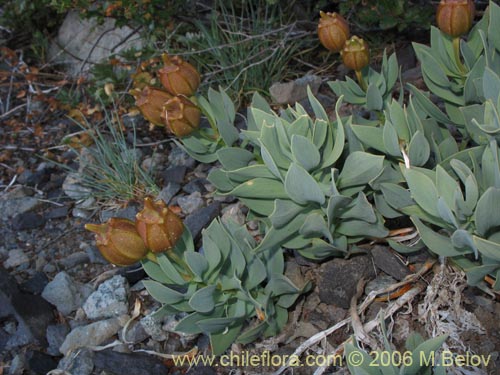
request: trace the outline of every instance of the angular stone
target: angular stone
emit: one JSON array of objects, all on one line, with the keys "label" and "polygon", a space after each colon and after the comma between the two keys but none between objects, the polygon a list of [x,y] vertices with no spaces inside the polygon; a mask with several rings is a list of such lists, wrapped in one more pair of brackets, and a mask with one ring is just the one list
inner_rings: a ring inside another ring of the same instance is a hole
[{"label": "angular stone", "polygon": [[198,237],[203,229],[215,218],[219,215],[221,208],[221,202],[215,201],[209,205],[198,210],[190,215],[184,220],[184,224],[189,228],[194,239]]},{"label": "angular stone", "polygon": [[366,256],[356,256],[347,260],[338,258],[332,260],[323,264],[320,268],[317,284],[319,291],[319,296],[322,302],[329,304],[333,304],[343,308],[349,308],[351,299],[355,294],[358,281],[363,277],[369,279],[375,276],[371,259]]},{"label": "angular stone", "polygon": [[60,370],[65,371],[66,374],[77,375],[90,375],[93,373],[94,365],[93,360],[94,354],[91,350],[84,348],[76,351],[68,354],[68,355],[61,359],[57,367]]},{"label": "angular stone", "polygon": [[309,86],[313,94],[316,95],[322,82],[321,77],[314,75],[307,75],[294,81],[285,83],[276,83],[271,86],[269,90],[273,101],[279,104],[293,104],[307,97],[307,87]]},{"label": "angular stone", "polygon": [[119,316],[128,313],[128,292],[129,288],[127,280],[122,276],[117,275],[101,284],[96,291],[92,293],[84,303],[83,308],[88,318],[92,320]]},{"label": "angular stone", "polygon": [[69,327],[65,324],[54,324],[47,327],[46,333],[46,337],[48,344],[47,353],[54,356],[58,356],[61,354],[59,351],[60,346],[62,345],[66,337],[69,332]]},{"label": "angular stone", "polygon": [[143,327],[144,331],[156,341],[165,341],[167,338],[167,334],[162,328],[162,321],[157,319],[150,315],[145,315],[140,321],[140,325]]},{"label": "angular stone", "polygon": [[410,274],[410,272],[406,266],[404,266],[397,256],[392,253],[387,247],[381,246],[374,246],[371,251],[372,256],[375,264],[380,270],[400,281]]},{"label": "angular stone", "polygon": [[132,353],[118,353],[111,350],[102,350],[94,353],[94,364],[96,373],[103,371],[110,372],[114,374],[141,375],[165,375],[168,371],[163,362],[160,358],[146,354]]},{"label": "angular stone", "polygon": [[58,263],[61,269],[70,269],[78,265],[82,264],[89,263],[90,259],[87,253],[83,251],[79,251],[81,252],[76,252],[72,253],[66,257],[59,260]]},{"label": "angular stone", "polygon": [[67,355],[69,352],[79,348],[85,347],[98,346],[116,334],[121,327],[121,319],[116,318],[100,321],[75,328],[67,335],[63,343],[59,349],[62,354]]},{"label": "angular stone", "polygon": [[[116,27],[114,18],[105,18],[103,23],[100,24],[97,19],[82,19],[77,11],[70,11],[59,29],[56,41],[49,47],[49,57],[67,66],[67,70],[69,74],[76,76],[83,72],[87,71],[92,64],[101,62],[108,57],[121,51],[132,48],[141,49],[142,45],[138,32],[126,26],[122,27]],[[60,50],[64,48],[65,53]]]},{"label": "angular stone", "polygon": [[46,375],[50,371],[57,367],[57,361],[51,356],[46,354],[39,351],[33,351],[27,353],[26,358],[27,366],[32,373],[39,375]]},{"label": "angular stone", "polygon": [[52,281],[48,283],[42,293],[43,298],[55,306],[63,315],[67,315],[79,308],[92,291],[91,287],[74,281],[66,272],[62,271],[56,275]]},{"label": "angular stone", "polygon": [[43,289],[45,288],[49,281],[48,277],[42,272],[36,272],[33,277],[29,279],[25,282],[20,285],[20,288],[24,291],[29,293],[38,295],[42,293]]},{"label": "angular stone", "polygon": [[26,212],[31,211],[36,208],[42,204],[38,199],[29,195],[33,193],[30,190],[22,187],[11,190],[0,197],[0,211],[2,214],[2,218],[7,219]]},{"label": "angular stone", "polygon": [[187,196],[178,198],[178,200],[177,201],[183,212],[188,215],[203,207],[204,203],[205,203],[203,199],[201,197],[201,193],[199,192],[193,192],[193,193]]},{"label": "angular stone", "polygon": [[175,167],[170,167],[163,171],[161,175],[162,178],[165,183],[171,182],[173,183],[182,184],[184,180],[184,179],[187,169],[185,166],[173,166]]},{"label": "angular stone", "polygon": [[26,213],[21,213],[15,216],[12,221],[12,226],[14,230],[28,230],[38,228],[44,226],[46,221],[44,217],[38,214],[31,212],[24,212]]},{"label": "angular stone", "polygon": [[162,200],[167,204],[169,204],[173,197],[180,191],[181,187],[182,186],[178,183],[172,182],[168,182],[164,188],[161,191],[158,196],[158,198]]},{"label": "angular stone", "polygon": [[170,152],[168,156],[168,161],[171,166],[183,166],[189,169],[193,168],[196,164],[195,160],[191,157],[183,150],[179,147],[175,146]]},{"label": "angular stone", "polygon": [[15,249],[10,251],[9,251],[7,260],[4,263],[4,267],[9,268],[14,268],[29,262],[29,259],[24,252],[20,249]]}]

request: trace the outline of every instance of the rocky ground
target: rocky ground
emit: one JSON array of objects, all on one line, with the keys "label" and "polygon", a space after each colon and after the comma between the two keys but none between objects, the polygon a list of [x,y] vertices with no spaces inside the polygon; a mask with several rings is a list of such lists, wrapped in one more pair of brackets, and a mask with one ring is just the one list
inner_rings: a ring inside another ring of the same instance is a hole
[{"label": "rocky ground", "polygon": [[[84,223],[104,221],[112,216],[133,218],[140,208],[134,201],[125,206],[104,207],[91,200],[77,200],[72,194],[78,181],[68,177],[68,170],[40,156],[57,156],[57,160],[78,170],[83,161],[61,146],[62,139],[76,129],[48,99],[30,102],[18,89],[12,111],[1,114],[0,141],[0,209],[1,215],[0,248],[0,374],[70,374],[74,375],[107,374],[226,374],[230,369],[212,367],[177,368],[166,354],[187,352],[196,347],[199,353],[210,353],[209,342],[206,336],[187,336],[174,332],[173,327],[183,316],[173,316],[157,321],[150,315],[160,306],[147,295],[141,281],[146,276],[139,266],[117,268],[107,263],[96,248],[92,235],[83,229]],[[287,274],[298,286],[311,279],[316,287],[290,310],[289,324],[279,336],[244,347],[233,346],[234,353],[247,351],[258,354],[266,350],[276,354],[332,353],[352,335],[350,306],[355,295],[362,306],[370,291],[385,289],[425,266],[432,256],[425,252],[407,257],[400,256],[382,243],[365,245],[365,253],[349,259],[333,259],[321,264],[313,263],[292,253],[287,254]],[[466,285],[464,274],[438,262],[409,285],[418,293],[386,318],[389,337],[398,350],[404,350],[403,343],[410,332],[416,331],[426,338],[448,333],[447,348],[458,354],[469,352],[492,356],[488,368],[454,368],[449,371],[459,374],[498,374],[500,370],[500,305],[498,299]],[[217,216],[244,224],[246,208],[230,197],[221,198],[214,195],[214,189],[206,179],[211,166],[197,163],[173,143],[160,141],[146,131],[139,133],[139,143],[150,146],[141,148],[141,164],[146,163],[157,171],[157,182],[161,189],[159,197],[178,211],[196,239],[210,221]],[[275,102],[282,103],[300,101],[307,107],[307,103],[297,94],[304,83],[316,83],[320,100],[330,109],[335,100],[329,91],[321,89],[318,77],[274,88]],[[397,301],[399,296],[393,294],[390,302],[383,298],[366,303],[360,318],[361,322],[377,321],[377,314]],[[270,374],[276,371],[310,375],[314,370],[306,367],[287,370],[276,367],[232,368],[232,374]],[[404,77],[418,84],[419,76],[409,48],[399,57],[406,70]],[[362,278],[368,281],[363,295],[356,295],[357,282]],[[345,374],[345,368],[330,366],[324,373]],[[377,327],[371,334],[375,340],[380,339],[380,331]],[[249,230],[257,229],[248,223]]]}]

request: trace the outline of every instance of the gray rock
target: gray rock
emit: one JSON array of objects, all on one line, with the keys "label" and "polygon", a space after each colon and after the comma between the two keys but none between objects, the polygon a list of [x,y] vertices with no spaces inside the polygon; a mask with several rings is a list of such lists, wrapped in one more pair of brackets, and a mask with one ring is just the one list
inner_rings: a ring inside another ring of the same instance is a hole
[{"label": "gray rock", "polygon": [[97,247],[89,245],[89,244],[83,242],[79,245],[80,249],[84,250],[87,255],[89,258],[90,263],[95,264],[108,264],[109,262],[105,259],[104,258],[100,252]]},{"label": "gray rock", "polygon": [[181,187],[182,186],[178,183],[172,182],[168,182],[164,188],[161,191],[158,196],[158,198],[162,200],[167,204],[169,204],[173,197],[180,191]]},{"label": "gray rock", "polygon": [[223,223],[227,223],[231,221],[236,223],[242,226],[245,222],[245,217],[247,216],[243,213],[244,205],[240,202],[226,206],[222,211],[222,215],[221,219]]},{"label": "gray rock", "polygon": [[46,337],[48,344],[47,353],[54,356],[59,356],[60,354],[59,349],[63,343],[69,331],[69,327],[65,324],[54,324],[47,327],[46,333]]},{"label": "gray rock", "polygon": [[164,182],[168,183],[169,182],[179,184],[183,183],[184,179],[187,169],[185,166],[173,166],[175,167],[170,167],[161,173]]},{"label": "gray rock", "polygon": [[46,219],[42,216],[33,212],[25,212],[17,215],[12,219],[12,228],[17,231],[34,229],[45,226]]},{"label": "gray rock", "polygon": [[69,207],[67,206],[61,206],[63,207],[58,207],[51,210],[45,214],[45,219],[50,220],[62,218],[66,218],[68,216],[69,212]]},{"label": "gray rock", "polygon": [[103,210],[100,215],[100,218],[101,222],[105,222],[109,220],[111,217],[115,217],[128,219],[134,221],[137,213],[139,212],[139,206],[135,204],[130,204],[125,208],[121,209]]},{"label": "gray rock", "polygon": [[27,352],[26,358],[27,366],[29,369],[30,374],[44,375],[57,367],[57,361],[51,356],[47,354],[37,350]]},{"label": "gray rock", "polygon": [[168,337],[166,332],[162,328],[162,321],[153,317],[152,315],[146,315],[140,320],[140,324],[148,335],[152,337],[153,340],[158,341],[165,341]]},{"label": "gray rock", "polygon": [[42,272],[36,272],[33,276],[25,282],[20,285],[20,288],[25,292],[38,295],[42,293],[43,290],[48,283],[49,281],[48,277]]},{"label": "gray rock", "polygon": [[349,308],[351,299],[355,293],[358,281],[363,277],[369,279],[375,276],[371,259],[366,256],[357,256],[347,260],[338,258],[323,264],[320,268],[317,284],[319,291],[319,296],[321,301],[328,304],[334,304],[343,308]]},{"label": "gray rock", "polygon": [[53,264],[49,263],[43,266],[43,272],[50,274],[51,273],[55,272],[57,270],[55,266]]},{"label": "gray rock", "polygon": [[161,169],[164,164],[165,164],[167,159],[165,155],[160,153],[156,153],[149,157],[145,158],[141,164],[141,168],[145,171],[148,171],[155,172]]},{"label": "gray rock", "polygon": [[168,159],[169,165],[174,166],[183,166],[190,169],[194,167],[196,163],[194,159],[189,156],[185,151],[178,147],[174,147],[170,152],[168,156]]},{"label": "gray rock", "polygon": [[69,354],[61,359],[57,367],[60,370],[65,371],[65,373],[73,375],[91,375],[93,371],[94,367],[93,358],[94,358],[94,354],[91,350],[83,348],[83,349],[77,351]]},{"label": "gray rock", "polygon": [[91,212],[87,210],[79,208],[74,208],[72,211],[72,215],[73,217],[86,220],[90,218],[91,214]]},{"label": "gray rock", "polygon": [[88,318],[92,320],[119,316],[128,313],[128,294],[129,286],[127,281],[123,276],[117,275],[101,284],[96,291],[92,293],[84,303],[83,308]]},{"label": "gray rock", "polygon": [[321,77],[314,75],[307,75],[294,81],[285,83],[276,83],[271,86],[269,90],[273,101],[279,104],[293,104],[307,97],[307,87],[309,86],[313,94],[316,95],[322,82]]},{"label": "gray rock", "polygon": [[89,188],[82,185],[82,180],[81,176],[77,173],[69,173],[66,177],[63,183],[62,188],[65,194],[71,198],[76,200],[83,199],[87,198],[91,193],[93,191]]},{"label": "gray rock", "polygon": [[66,257],[61,259],[58,261],[58,265],[63,269],[70,269],[78,265],[88,263],[90,262],[89,256],[86,252],[82,251],[78,252],[76,252],[71,254]]},{"label": "gray rock", "polygon": [[[67,14],[65,19],[58,31],[57,39],[52,43],[49,49],[49,58],[65,65],[69,74],[76,76],[83,72],[87,71],[91,65],[102,61],[110,56],[124,50],[135,48],[141,50],[142,44],[138,32],[126,26],[119,28],[115,26],[115,20],[111,18],[105,18],[103,23],[99,23],[95,18],[89,19],[82,19],[77,11],[72,11]],[[87,63],[82,65],[82,61]]]},{"label": "gray rock", "polygon": [[410,272],[406,266],[404,266],[397,256],[392,253],[387,247],[381,246],[374,246],[371,251],[374,262],[377,267],[384,272],[399,281],[405,278]]},{"label": "gray rock", "polygon": [[120,353],[110,350],[105,350],[94,353],[94,362],[96,373],[99,373],[103,371],[110,372],[114,374],[139,375],[165,375],[168,371],[164,363],[160,358],[140,353]]},{"label": "gray rock", "polygon": [[56,307],[63,315],[67,315],[79,308],[92,291],[91,287],[74,281],[66,272],[62,271],[57,274],[52,281],[48,283],[42,293],[42,297]]},{"label": "gray rock", "polygon": [[184,224],[188,227],[194,239],[196,239],[200,234],[203,228],[204,228],[215,218],[219,215],[221,208],[221,202],[215,201],[208,206],[200,209],[190,215],[184,220]]},{"label": "gray rock", "polygon": [[20,214],[30,211],[36,208],[42,204],[38,199],[34,197],[28,196],[31,192],[26,189],[21,187],[8,192],[4,194],[0,197],[0,212],[2,212],[2,216],[4,219],[8,219]]},{"label": "gray rock", "polygon": [[139,322],[133,322],[128,328],[124,337],[121,329],[119,333],[120,340],[124,342],[136,344],[141,342],[147,339],[150,335],[145,330],[143,325]]},{"label": "gray rock", "polygon": [[188,215],[198,210],[203,207],[205,202],[204,201],[201,197],[201,193],[199,192],[195,192],[185,197],[179,197],[177,201],[178,204],[184,213]]},{"label": "gray rock", "polygon": [[368,294],[373,291],[382,290],[396,283],[397,282],[393,277],[386,275],[380,274],[382,275],[378,275],[375,279],[368,282],[365,287],[365,293]]},{"label": "gray rock", "polygon": [[122,321],[118,318],[111,318],[113,319],[104,320],[92,323],[88,325],[76,327],[67,335],[63,343],[59,349],[60,352],[66,355],[71,351],[80,348],[85,347],[98,346],[116,334],[121,327]]},{"label": "gray rock", "polygon": [[13,359],[11,362],[8,374],[11,375],[22,375],[24,371],[26,364],[26,359],[24,355],[25,354],[17,354]]},{"label": "gray rock", "polygon": [[193,194],[191,193],[198,192],[202,193],[206,192],[206,190],[205,185],[209,184],[208,180],[204,178],[196,178],[194,179],[193,179],[182,188],[183,191],[188,194]]},{"label": "gray rock", "polygon": [[9,251],[7,260],[4,263],[4,267],[9,268],[14,268],[29,262],[29,259],[24,252],[20,249],[15,249],[10,251]]}]

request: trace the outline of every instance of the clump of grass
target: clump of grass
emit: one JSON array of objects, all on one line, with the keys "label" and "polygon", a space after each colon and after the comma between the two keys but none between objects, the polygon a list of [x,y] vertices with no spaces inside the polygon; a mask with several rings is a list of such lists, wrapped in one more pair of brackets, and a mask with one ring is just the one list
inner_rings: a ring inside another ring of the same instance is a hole
[{"label": "clump of grass", "polygon": [[[95,198],[101,205],[121,205],[136,200],[142,200],[145,196],[158,194],[160,190],[155,182],[153,171],[141,169],[140,160],[138,154],[136,132],[135,126],[132,126],[131,144],[128,143],[123,125],[116,111],[109,112],[105,111],[104,119],[101,124],[93,125],[86,121],[82,124],[78,123],[90,144],[86,145],[67,141],[68,147],[80,154],[81,158],[84,151],[87,162],[80,169],[76,177],[78,185],[82,187],[82,199]],[[65,169],[71,169],[67,165]]]},{"label": "clump of grass", "polygon": [[205,86],[217,87],[221,86],[229,93],[232,98],[241,103],[250,94],[257,91],[268,96],[268,89],[272,83],[286,79],[290,61],[295,57],[303,53],[310,33],[299,29],[297,23],[284,20],[279,4],[271,5],[266,0],[254,1],[244,0],[236,6],[233,2],[225,2],[218,0],[213,10],[208,24],[200,20],[196,21],[195,25],[199,31],[195,33],[189,33],[182,37],[177,38],[189,52],[180,52],[179,54],[194,62],[203,74]]}]

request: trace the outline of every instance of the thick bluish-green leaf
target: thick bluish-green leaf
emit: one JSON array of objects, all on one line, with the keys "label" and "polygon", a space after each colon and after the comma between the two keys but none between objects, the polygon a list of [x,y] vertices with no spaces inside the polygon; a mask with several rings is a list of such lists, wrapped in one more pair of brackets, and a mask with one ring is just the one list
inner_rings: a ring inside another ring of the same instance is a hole
[{"label": "thick bluish-green leaf", "polygon": [[164,272],[158,264],[146,258],[140,261],[144,270],[149,277],[161,283],[166,284],[174,284],[173,280],[171,280],[169,276]]},{"label": "thick bluish-green leaf", "polygon": [[210,341],[213,355],[222,355],[231,345],[236,339],[241,331],[243,324],[236,324],[228,329],[227,331],[216,333],[210,333]]},{"label": "thick bluish-green leaf", "polygon": [[282,182],[273,179],[263,178],[254,178],[238,186],[228,193],[237,197],[248,198],[277,199],[282,198],[288,198],[288,195]]},{"label": "thick bluish-green leaf", "polygon": [[168,304],[174,304],[183,300],[184,300],[185,296],[183,294],[176,291],[163,285],[158,282],[150,280],[143,280],[143,284],[146,289],[151,296],[156,300],[161,303]]},{"label": "thick bluish-green leaf", "polygon": [[395,128],[390,121],[386,121],[386,122],[383,128],[383,140],[386,151],[390,155],[396,157],[402,157],[401,153],[398,135]]},{"label": "thick bluish-green leaf", "polygon": [[215,317],[220,317],[224,310],[222,306],[217,308],[210,314],[206,314],[195,312],[188,315],[181,320],[179,322],[175,327],[174,330],[178,332],[182,332],[186,334],[199,334],[203,332],[197,324],[199,321]]},{"label": "thick bluish-green leaf", "polygon": [[364,221],[358,220],[343,220],[335,229],[336,233],[339,233],[349,237],[354,237],[358,236],[378,238],[383,238],[387,236],[389,232],[384,226],[381,221],[371,224]]},{"label": "thick bluish-green leaf", "polygon": [[490,187],[481,197],[478,201],[474,216],[476,227],[478,234],[484,237],[488,237],[491,233],[489,233],[491,229],[500,227],[500,188]]},{"label": "thick bluish-green leaf", "polygon": [[460,227],[451,209],[443,198],[444,197],[439,197],[437,203],[437,208],[439,215],[445,222],[449,224],[455,228],[456,228]]},{"label": "thick bluish-green leaf", "polygon": [[310,174],[303,168],[296,163],[292,163],[285,177],[285,185],[284,187],[288,196],[298,204],[305,204],[312,202],[322,205],[325,201],[325,196],[318,184]]},{"label": "thick bluish-green leaf", "polygon": [[219,169],[213,169],[209,174],[207,178],[220,192],[227,192],[233,190],[237,185],[237,183],[233,181],[228,177],[228,173]]},{"label": "thick bluish-green leaf", "polygon": [[352,152],[347,158],[344,164],[342,171],[339,176],[337,187],[343,189],[355,186],[366,184],[379,175],[382,171],[384,157],[362,152]]},{"label": "thick bluish-green leaf", "polygon": [[214,309],[215,305],[214,294],[216,291],[216,285],[209,285],[196,291],[191,297],[189,301],[189,305],[197,312],[204,313],[209,313]]},{"label": "thick bluish-green leaf", "polygon": [[305,220],[299,231],[300,234],[305,237],[325,237],[332,241],[333,241],[332,235],[329,230],[323,214],[317,212],[313,212],[308,215]]},{"label": "thick bluish-green leaf", "polygon": [[451,239],[453,246],[460,249],[470,250],[473,251],[477,259],[478,255],[478,251],[476,246],[474,243],[471,233],[463,229],[458,229],[452,234]]},{"label": "thick bluish-green leaf", "polygon": [[436,254],[443,256],[450,257],[460,256],[465,254],[469,252],[464,252],[456,248],[452,244],[451,239],[435,232],[422,223],[419,219],[415,217],[411,217],[411,219],[415,225],[420,235],[422,240],[429,249]]},{"label": "thick bluish-green leaf", "polygon": [[359,125],[351,125],[352,131],[357,138],[366,146],[374,149],[381,152],[386,153],[386,147],[384,143],[384,132],[383,128],[371,126]]},{"label": "thick bluish-green leaf", "polygon": [[433,181],[423,173],[412,168],[410,169],[405,169],[403,173],[407,181],[412,197],[420,207],[431,215],[439,217],[439,213],[437,209],[438,193]]},{"label": "thick bluish-green leaf", "polygon": [[412,360],[410,365],[404,366],[404,370],[403,374],[418,374],[421,369],[424,365],[422,358],[429,358],[431,353],[436,352],[442,345],[448,337],[448,335],[443,335],[428,340],[418,345],[412,353]]},{"label": "thick bluish-green leaf", "polygon": [[369,110],[375,110],[377,111],[382,110],[383,106],[383,98],[381,93],[376,85],[372,83],[371,82],[368,86],[366,94],[366,108]]},{"label": "thick bluish-green leaf", "polygon": [[299,135],[293,135],[291,139],[291,149],[292,155],[295,161],[300,165],[307,171],[311,171],[319,165],[321,157],[317,147],[307,138]]},{"label": "thick bluish-green leaf", "polygon": [[157,257],[158,264],[164,273],[176,284],[180,285],[184,285],[186,282],[179,273],[168,257],[165,253],[161,253],[163,254],[158,254]]},{"label": "thick bluish-green leaf", "polygon": [[408,155],[410,160],[410,164],[416,166],[422,166],[426,163],[430,156],[430,146],[427,140],[424,135],[421,131],[417,131],[413,136],[410,143],[408,151]]},{"label": "thick bluish-green leaf", "polygon": [[318,100],[313,94],[309,86],[307,88],[307,95],[312,108],[316,117],[325,121],[328,122],[329,120],[328,116],[325,110],[321,104]]},{"label": "thick bluish-green leaf", "polygon": [[301,212],[304,210],[304,207],[299,205],[294,202],[290,200],[284,200],[278,199],[274,201],[274,209],[270,217],[272,225],[276,228],[280,228],[287,224]]},{"label": "thick bluish-green leaf", "polygon": [[365,194],[362,192],[360,192],[355,200],[340,214],[340,218],[345,219],[350,219],[361,220],[372,224],[377,221],[377,217],[374,211],[372,205],[368,201]]},{"label": "thick bluish-green leaf", "polygon": [[263,322],[253,327],[248,329],[241,334],[237,337],[236,342],[244,345],[249,344],[260,338],[268,326],[267,322]]},{"label": "thick bluish-green leaf", "polygon": [[415,204],[411,197],[411,193],[406,189],[396,184],[390,183],[384,183],[380,185],[384,197],[387,203],[394,208],[398,210]]},{"label": "thick bluish-green leaf", "polygon": [[444,199],[449,208],[453,210],[455,202],[454,197],[454,192],[460,189],[458,184],[445,170],[445,169],[438,165],[436,168],[436,186],[438,195]]},{"label": "thick bluish-green leaf", "polygon": [[[479,251],[482,255],[486,257],[494,260],[500,262],[500,244],[496,242],[490,241],[474,235],[473,239],[476,246]],[[500,264],[497,266],[500,267]]]},{"label": "thick bluish-green leaf", "polygon": [[[218,268],[223,260],[221,251],[219,249],[219,244],[215,241],[219,241],[223,246],[227,243],[220,238],[212,239],[207,231],[204,231],[202,236],[203,240],[203,250],[207,260],[208,264],[208,271],[211,272]],[[229,244],[228,241],[226,246]]]},{"label": "thick bluish-green leaf", "polygon": [[197,252],[192,251],[184,253],[184,257],[186,262],[193,273],[198,277],[199,281],[203,280],[204,273],[206,272],[209,267],[209,264],[206,258],[201,254]]},{"label": "thick bluish-green leaf", "polygon": [[232,147],[226,147],[217,151],[217,156],[224,169],[231,171],[242,168],[248,166],[248,163],[254,159],[254,154],[242,148]]}]

